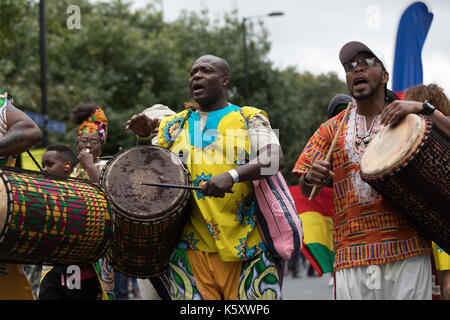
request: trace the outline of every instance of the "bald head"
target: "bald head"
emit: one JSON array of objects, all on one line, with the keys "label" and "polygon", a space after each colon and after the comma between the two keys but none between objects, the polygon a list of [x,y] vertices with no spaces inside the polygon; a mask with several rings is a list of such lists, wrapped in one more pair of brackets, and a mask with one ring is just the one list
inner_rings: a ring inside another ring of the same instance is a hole
[{"label": "bald head", "polygon": [[228,105],[227,100],[227,90],[230,80],[228,63],[222,58],[212,55],[205,55],[198,58],[193,64],[190,73],[189,83],[193,99],[198,103],[201,111],[212,111]]},{"label": "bald head", "polygon": [[202,56],[197,59],[194,63],[195,64],[199,62],[207,62],[214,65],[215,66],[221,71],[223,75],[230,76],[230,70],[229,65],[227,61],[221,58],[214,55],[207,54]]}]

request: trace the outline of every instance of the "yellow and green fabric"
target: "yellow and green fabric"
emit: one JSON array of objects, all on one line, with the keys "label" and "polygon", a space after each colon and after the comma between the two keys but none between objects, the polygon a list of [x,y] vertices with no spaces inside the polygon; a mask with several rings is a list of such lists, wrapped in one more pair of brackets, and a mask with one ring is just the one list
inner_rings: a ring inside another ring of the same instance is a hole
[{"label": "yellow and green fabric", "polygon": [[433,254],[436,267],[437,270],[442,270],[440,271],[446,270],[450,270],[450,255],[446,253],[443,249],[439,247],[436,243],[432,242]]},{"label": "yellow and green fabric", "polygon": [[[22,265],[18,264],[0,263],[0,300],[34,300],[34,296],[28,280],[23,271]],[[12,98],[7,92],[0,92],[0,137],[7,133],[7,126],[6,109],[8,101],[12,102]],[[13,167],[16,161],[16,157],[0,157],[0,165]]]},{"label": "yellow and green fabric", "polygon": [[[33,160],[27,152],[20,153],[21,167],[24,169],[28,170],[39,171],[40,169]],[[37,149],[29,150],[34,159],[40,164],[42,163],[42,158],[46,150],[46,148],[35,148]]]},{"label": "yellow and green fabric", "polygon": [[[188,300],[228,298],[247,299],[281,299],[281,288],[274,259],[268,252],[262,240],[256,223],[253,199],[253,187],[251,182],[240,182],[233,185],[233,193],[227,193],[224,198],[208,197],[197,191],[192,193],[189,219],[185,226],[178,246],[172,254],[169,266],[168,277],[171,288],[171,298]],[[203,129],[200,124],[200,114],[189,109],[177,114],[163,119],[159,127],[158,144],[170,150],[181,157],[189,170],[193,186],[200,186],[214,176],[248,163],[250,156],[250,143],[247,133],[249,121],[258,113],[262,113],[267,117],[264,111],[251,107],[239,107],[232,104],[227,107],[209,113]],[[223,289],[213,294],[205,288],[207,281],[202,278],[215,280],[207,285],[211,287],[225,283],[225,287],[238,288],[237,292]],[[199,257],[199,255],[214,256],[219,259],[207,260],[208,269]],[[223,263],[234,268],[226,268],[225,276],[219,269]],[[231,270],[241,270],[239,276],[231,277]]]},{"label": "yellow and green fabric", "polygon": [[[0,90],[0,136],[2,136],[6,134],[7,130],[7,120],[6,116],[7,110],[7,106],[8,102],[13,102],[13,99],[11,95],[10,95],[6,92],[1,92]],[[11,166],[11,167],[15,166],[16,159],[17,158],[12,156],[9,156],[5,157],[0,157],[0,165],[3,166]]]},{"label": "yellow and green fabric", "polygon": [[[159,126],[158,145],[167,148],[184,159],[190,173],[193,186],[200,186],[212,177],[244,164],[248,162],[250,151],[249,139],[247,134],[248,122],[256,114],[264,111],[251,107],[245,107],[241,108],[235,105],[230,105],[222,109],[209,113],[203,131],[200,126],[200,114],[190,110],[186,110],[175,115],[164,118]],[[197,250],[208,252],[218,252],[222,261],[244,261],[255,257],[266,250],[256,225],[252,195],[253,189],[251,182],[240,182],[233,186],[233,193],[229,193],[223,198],[208,197],[197,191],[193,191],[192,211],[188,221],[183,231],[183,238],[180,245],[186,249]],[[179,127],[183,127],[179,134]]]},{"label": "yellow and green fabric", "polygon": [[80,137],[87,133],[91,133],[90,132],[98,134],[104,143],[105,143],[108,131],[108,121],[103,110],[99,107],[86,119],[85,119],[78,129],[77,136]]},{"label": "yellow and green fabric", "polygon": [[333,272],[333,266],[335,258],[333,247],[333,219],[334,211],[333,192],[331,188],[322,188],[318,195],[310,201],[303,195],[298,185],[288,187],[289,188],[295,203],[297,211],[302,221],[303,230],[304,236],[302,252],[311,264],[320,277],[324,273]]}]

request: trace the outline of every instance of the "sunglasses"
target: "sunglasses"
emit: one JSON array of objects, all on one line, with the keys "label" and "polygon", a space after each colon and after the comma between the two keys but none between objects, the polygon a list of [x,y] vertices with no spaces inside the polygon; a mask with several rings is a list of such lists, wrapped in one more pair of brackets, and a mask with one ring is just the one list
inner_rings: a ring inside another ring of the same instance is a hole
[{"label": "sunglasses", "polygon": [[378,60],[374,57],[367,57],[361,59],[349,61],[344,64],[344,69],[347,73],[350,72],[354,71],[355,68],[359,65],[362,67],[373,67],[377,61]]}]

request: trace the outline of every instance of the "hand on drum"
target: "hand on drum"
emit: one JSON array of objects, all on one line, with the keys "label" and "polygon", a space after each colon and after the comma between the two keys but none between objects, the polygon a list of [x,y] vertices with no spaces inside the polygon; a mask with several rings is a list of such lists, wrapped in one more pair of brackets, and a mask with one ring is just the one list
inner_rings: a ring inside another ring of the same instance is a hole
[{"label": "hand on drum", "polygon": [[393,123],[394,124],[401,120],[407,115],[411,113],[417,114],[421,112],[423,108],[423,104],[421,102],[400,100],[396,100],[389,104],[390,105],[385,106],[381,113],[380,117],[380,121],[382,125],[386,126]]},{"label": "hand on drum", "polygon": [[233,179],[229,173],[227,172],[214,176],[209,180],[202,185],[201,184],[202,192],[205,196],[219,197],[222,198],[225,196],[225,193],[234,193],[231,189],[234,183]]},{"label": "hand on drum", "polygon": [[147,137],[155,133],[159,126],[160,119],[155,118],[151,119],[141,112],[140,114],[134,115],[130,118],[127,122],[126,130],[131,130],[135,134],[140,137]]},{"label": "hand on drum", "polygon": [[308,180],[311,184],[318,185],[322,183],[325,183],[330,176],[334,176],[334,173],[330,170],[331,166],[331,165],[329,161],[322,160],[318,160],[316,161],[315,161],[312,167],[309,172],[305,175],[307,182]]}]

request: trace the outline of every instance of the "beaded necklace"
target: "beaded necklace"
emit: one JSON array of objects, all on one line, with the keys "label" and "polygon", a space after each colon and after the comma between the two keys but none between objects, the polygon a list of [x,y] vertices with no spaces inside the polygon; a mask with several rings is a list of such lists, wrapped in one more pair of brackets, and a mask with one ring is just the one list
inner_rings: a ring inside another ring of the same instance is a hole
[{"label": "beaded necklace", "polygon": [[380,114],[384,108],[384,106],[382,107],[378,113],[374,118],[368,131],[368,134],[361,136],[358,135],[358,127],[356,123],[356,120],[357,118],[355,113],[355,144],[357,147],[362,143],[364,143],[364,146],[367,146],[371,140],[372,136],[371,136],[373,128],[377,118]]}]

